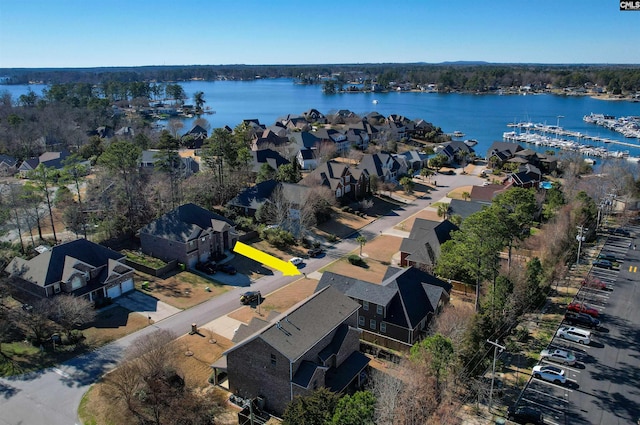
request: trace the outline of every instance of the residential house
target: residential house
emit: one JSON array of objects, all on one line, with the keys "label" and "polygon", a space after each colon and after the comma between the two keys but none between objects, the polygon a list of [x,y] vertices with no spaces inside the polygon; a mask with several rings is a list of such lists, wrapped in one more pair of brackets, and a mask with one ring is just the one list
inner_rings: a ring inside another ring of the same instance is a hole
[{"label": "residential house", "polygon": [[322,185],[330,188],[335,195],[336,199],[340,200],[347,196],[362,197],[369,191],[369,182],[368,173],[360,168],[354,175],[350,167],[344,163],[331,160],[320,165],[302,180],[301,184],[306,186],[313,187],[317,185]]},{"label": "residential house", "polygon": [[324,272],[316,290],[322,290],[328,286],[334,287],[358,303],[360,307],[358,314],[358,327],[363,331],[361,339],[383,346],[401,350],[406,350],[425,335],[427,327],[431,320],[448,301],[452,286],[428,273],[412,267],[404,269],[389,266],[381,284],[372,283],[330,272]]},{"label": "residential house", "polygon": [[182,139],[188,141],[186,147],[190,149],[201,149],[205,141],[208,137],[208,133],[206,129],[199,125],[194,125],[189,131],[182,136]]},{"label": "residential house", "polygon": [[128,126],[123,126],[115,132],[115,136],[116,136],[120,138],[130,138],[134,137],[135,133],[134,129],[132,127]]},{"label": "residential house", "polygon": [[368,146],[370,140],[370,136],[366,130],[349,126],[346,131],[345,135],[350,146],[356,147],[361,150],[365,150]]},{"label": "residential house", "polygon": [[198,262],[224,257],[224,252],[232,249],[238,237],[233,222],[224,217],[189,202],[163,215],[145,226],[139,231],[142,252],[165,261],[177,260],[191,268]]},{"label": "residential house", "polygon": [[[188,177],[200,171],[200,164],[194,155],[183,155],[183,150],[179,151],[175,151],[179,165],[176,161],[177,168],[176,169],[183,177]],[[152,169],[157,167],[157,163],[162,160],[164,153],[162,150],[156,149],[150,150],[143,150],[140,158],[139,167],[145,169]],[[186,151],[192,151],[191,149]]]},{"label": "residential house", "polygon": [[279,126],[271,126],[266,129],[258,136],[257,133],[252,142],[252,150],[256,151],[264,149],[283,146],[289,143],[289,133],[286,128]]},{"label": "residential house", "polygon": [[316,168],[318,163],[317,156],[317,150],[309,148],[303,148],[298,151],[296,158],[301,170],[312,170]]},{"label": "residential house", "polygon": [[461,141],[451,141],[443,144],[437,147],[436,153],[445,155],[447,158],[449,163],[461,162],[462,158],[467,158],[473,153],[475,153],[474,149]]},{"label": "residential house", "polygon": [[20,177],[27,177],[29,173],[37,168],[41,164],[49,168],[60,170],[64,167],[64,161],[72,154],[66,150],[61,151],[53,152],[45,152],[37,158],[31,158],[22,162],[18,170]]},{"label": "residential house", "polygon": [[416,172],[428,166],[429,155],[419,152],[415,150],[411,150],[398,154],[392,154],[401,165],[402,167],[408,170],[414,170]]},{"label": "residential house", "polygon": [[470,201],[483,202],[489,204],[492,202],[494,197],[498,194],[503,192],[507,190],[512,186],[508,184],[509,185],[496,184],[492,183],[485,186],[478,186],[474,185],[471,190],[470,195]]},{"label": "residential house", "polygon": [[493,167],[498,166],[502,166],[506,161],[514,156],[518,152],[525,149],[517,143],[509,142],[503,142],[495,141],[490,147],[487,151],[486,158],[487,162]]},{"label": "residential house", "polygon": [[377,176],[381,182],[395,182],[399,176],[406,173],[407,169],[390,153],[383,151],[375,154],[365,154],[356,168],[363,170],[367,170],[368,174]]},{"label": "residential house", "polygon": [[268,201],[274,191],[280,184],[275,180],[268,180],[258,183],[253,186],[246,188],[238,194],[235,198],[228,202],[227,206],[237,211],[243,215],[253,217],[261,206]]},{"label": "residential house", "polygon": [[508,175],[508,180],[512,185],[516,187],[529,188],[533,187],[537,188],[542,180],[542,174],[540,170],[536,167],[531,164],[525,164],[520,166],[517,172]]},{"label": "residential house", "polygon": [[252,151],[252,172],[258,173],[264,163],[268,164],[273,170],[277,170],[281,165],[288,164],[291,162],[282,156],[279,152],[271,149],[264,149],[256,151]]},{"label": "residential house", "polygon": [[325,387],[336,393],[356,391],[363,386],[369,358],[360,352],[360,331],[357,326],[359,304],[335,289],[329,287],[320,290],[282,314],[272,323],[226,351],[221,359],[212,365],[215,384],[223,373],[227,373],[229,391],[245,399],[262,398],[266,410],[281,416],[294,397],[309,395],[317,388]]},{"label": "residential house", "polygon": [[90,302],[106,298],[116,298],[123,294],[134,290],[134,270],[124,263],[125,256],[117,252],[103,246],[84,239],[80,239],[70,242],[62,243],[46,250],[30,260],[15,257],[4,270],[11,276],[10,283],[22,290],[44,298],[49,298],[59,294],[68,294],[80,297],[86,297]]},{"label": "residential house", "polygon": [[341,154],[348,151],[350,147],[350,144],[348,140],[346,135],[337,130],[329,128],[321,128],[311,133],[319,139],[320,144],[324,143],[333,144],[337,152]]},{"label": "residential house", "polygon": [[6,155],[0,155],[0,176],[11,176],[15,174],[18,170],[18,160],[12,156]]},{"label": "residential house", "polygon": [[326,124],[327,120],[326,116],[315,109],[310,109],[302,114],[302,116],[306,118],[308,122],[313,123]]},{"label": "residential house", "polygon": [[449,209],[448,214],[450,218],[456,215],[461,217],[463,220],[467,218],[476,212],[480,211],[487,206],[491,205],[491,202],[486,202],[474,200],[466,200],[452,199],[449,205]]},{"label": "residential house", "polygon": [[432,271],[440,254],[442,244],[451,239],[451,233],[458,230],[458,226],[445,219],[441,222],[417,218],[414,223],[408,238],[404,238],[401,244],[400,251],[401,255],[400,260],[400,266],[413,266]]},{"label": "residential house", "polygon": [[415,121],[411,130],[407,132],[407,137],[413,137],[423,139],[430,133],[436,130],[435,126],[431,123],[424,120],[424,119],[420,119]]}]

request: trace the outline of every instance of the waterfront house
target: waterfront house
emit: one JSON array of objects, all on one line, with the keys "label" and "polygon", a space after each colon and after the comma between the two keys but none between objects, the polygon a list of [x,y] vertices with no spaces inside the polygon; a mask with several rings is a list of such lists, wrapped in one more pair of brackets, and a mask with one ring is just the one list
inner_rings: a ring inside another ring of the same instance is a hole
[{"label": "waterfront house", "polygon": [[223,357],[212,365],[215,384],[226,371],[230,392],[246,399],[262,398],[266,410],[280,416],[294,397],[310,395],[316,388],[325,387],[336,393],[348,392],[360,389],[364,383],[369,358],[360,352],[360,331],[357,326],[358,304],[334,288],[328,287],[317,292],[280,315],[270,324],[223,353]]},{"label": "waterfront house", "polygon": [[424,335],[431,320],[449,300],[451,285],[426,272],[412,267],[404,268],[389,267],[381,284],[372,283],[330,272],[324,272],[319,282],[316,290],[322,290],[330,285],[358,303],[360,307],[358,311],[358,326],[362,331],[361,339],[383,346],[399,350],[407,350]]},{"label": "waterfront house", "polygon": [[518,171],[514,173],[508,175],[508,180],[512,185],[516,187],[529,188],[533,187],[537,188],[542,180],[542,174],[540,170],[536,167],[531,164],[526,164],[519,167]]},{"label": "waterfront house", "polygon": [[206,129],[199,125],[194,125],[189,131],[182,136],[182,140],[187,142],[186,147],[190,149],[200,149],[208,137],[208,133]]},{"label": "waterfront house", "polygon": [[103,246],[84,239],[79,239],[74,241],[63,243],[45,250],[35,257],[28,260],[16,257],[9,263],[5,270],[10,276],[9,283],[24,291],[46,299],[59,294],[65,294],[81,297],[85,297],[90,301],[95,301],[106,298],[117,298],[123,294],[134,290],[134,270],[125,264],[124,255]]},{"label": "waterfront house", "polygon": [[231,220],[191,203],[180,206],[146,225],[139,232],[142,251],[146,254],[168,262],[174,260],[193,268],[197,262],[224,257],[226,251],[231,250],[238,238],[234,224]]}]

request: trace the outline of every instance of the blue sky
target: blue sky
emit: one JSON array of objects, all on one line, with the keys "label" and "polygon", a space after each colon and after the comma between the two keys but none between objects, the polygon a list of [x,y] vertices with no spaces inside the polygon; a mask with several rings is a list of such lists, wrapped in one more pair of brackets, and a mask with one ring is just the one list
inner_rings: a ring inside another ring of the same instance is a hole
[{"label": "blue sky", "polygon": [[312,2],[279,0],[0,0],[0,67],[73,67],[220,64],[297,64],[472,61],[519,63],[611,63],[640,64],[640,12],[619,10],[619,0],[438,0],[327,0]]}]

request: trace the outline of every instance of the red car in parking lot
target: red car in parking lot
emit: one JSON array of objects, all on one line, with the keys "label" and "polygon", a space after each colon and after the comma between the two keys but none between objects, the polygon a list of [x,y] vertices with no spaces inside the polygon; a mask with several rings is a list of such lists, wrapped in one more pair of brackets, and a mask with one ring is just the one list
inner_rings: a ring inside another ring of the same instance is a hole
[{"label": "red car in parking lot", "polygon": [[589,278],[582,281],[582,285],[585,286],[592,288],[603,290],[607,290],[609,289],[607,285],[599,279],[593,278]]},{"label": "red car in parking lot", "polygon": [[597,317],[599,316],[599,312],[598,310],[583,303],[577,302],[572,302],[567,306],[567,310],[570,311],[587,314],[593,317]]}]

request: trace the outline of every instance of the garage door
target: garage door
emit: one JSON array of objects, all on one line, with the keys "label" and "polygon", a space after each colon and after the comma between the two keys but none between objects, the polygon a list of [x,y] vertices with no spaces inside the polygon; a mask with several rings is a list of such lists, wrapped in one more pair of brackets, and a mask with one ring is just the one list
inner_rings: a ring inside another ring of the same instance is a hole
[{"label": "garage door", "polygon": [[120,286],[118,285],[115,286],[107,289],[107,296],[110,298],[114,299],[120,296],[121,294]]},{"label": "garage door", "polygon": [[126,293],[130,291],[134,290],[134,283],[132,278],[121,283],[122,293]]}]

